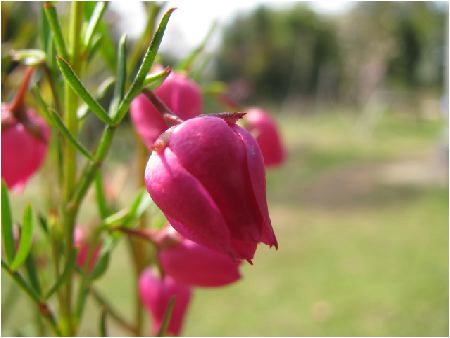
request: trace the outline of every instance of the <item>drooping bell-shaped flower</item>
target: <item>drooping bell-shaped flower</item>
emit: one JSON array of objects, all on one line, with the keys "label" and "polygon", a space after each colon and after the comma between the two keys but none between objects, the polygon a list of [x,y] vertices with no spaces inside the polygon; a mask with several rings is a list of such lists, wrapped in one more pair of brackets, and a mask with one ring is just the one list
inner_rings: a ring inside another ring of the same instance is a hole
[{"label": "drooping bell-shaped flower", "polygon": [[267,167],[280,165],[284,162],[286,155],[285,150],[279,130],[275,121],[270,115],[263,110],[258,108],[249,108],[246,112],[244,119],[246,122],[246,129],[250,131],[255,138],[261,150],[264,159],[264,163]]},{"label": "drooping bell-shaped flower", "polygon": [[92,271],[98,258],[101,249],[101,245],[99,244],[94,248],[92,253],[90,253],[90,247],[89,238],[87,238],[85,230],[80,227],[76,227],[74,234],[74,245],[78,250],[76,261],[77,265],[81,268],[84,268],[86,261],[90,255],[88,266],[88,271]]},{"label": "drooping bell-shaped flower", "polygon": [[8,187],[19,189],[23,187],[29,179],[39,168],[43,162],[47,152],[50,130],[45,121],[40,117],[31,109],[26,109],[26,125],[17,119],[12,113],[8,104],[2,103],[1,107],[2,121],[1,144],[2,155],[1,156],[1,174]]},{"label": "drooping bell-shaped flower", "polygon": [[240,279],[239,267],[240,263],[229,256],[223,253],[211,249],[187,239],[183,238],[170,226],[163,230],[168,233],[168,236],[175,236],[179,239],[172,244],[161,248],[159,251],[159,258],[165,274],[170,276],[179,282],[193,286],[202,287],[218,287],[233,283]]},{"label": "drooping bell-shaped flower", "polygon": [[185,237],[202,245],[228,254],[235,258],[251,260],[259,242],[277,246],[277,241],[271,225],[266,199],[265,182],[265,171],[262,156],[256,141],[246,130],[236,125],[236,119],[223,117],[203,116],[191,119],[171,128],[159,138],[147,164],[145,175],[147,189],[155,203],[163,212],[172,226]]},{"label": "drooping bell-shaped flower", "polygon": [[[198,85],[182,73],[171,73],[155,91],[155,93],[158,97],[172,112],[183,120],[191,118],[200,114],[202,109],[202,102],[201,91]],[[137,132],[141,137],[145,145],[150,149],[157,138],[162,133],[168,128],[161,114],[144,94],[141,94],[132,101],[130,108],[131,118],[134,126]]]},{"label": "drooping bell-shaped flower", "polygon": [[152,315],[153,335],[156,335],[160,329],[167,307],[171,298],[174,297],[174,306],[171,318],[167,328],[167,333],[170,335],[178,336],[182,328],[184,319],[189,303],[191,296],[191,287],[177,282],[169,276],[166,276],[162,279],[156,276],[149,267],[141,273],[139,280],[139,291],[142,302],[147,310]]}]

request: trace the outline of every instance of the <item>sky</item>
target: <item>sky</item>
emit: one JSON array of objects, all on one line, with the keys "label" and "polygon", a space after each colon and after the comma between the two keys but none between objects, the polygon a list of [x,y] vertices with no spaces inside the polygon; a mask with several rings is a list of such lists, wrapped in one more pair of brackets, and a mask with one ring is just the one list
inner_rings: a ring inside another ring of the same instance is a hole
[{"label": "sky", "polygon": [[[241,0],[206,1],[192,0],[179,0],[177,1],[169,1],[167,7],[177,7],[177,9],[172,15],[166,31],[166,36],[161,46],[161,51],[165,51],[170,50],[176,54],[182,55],[187,53],[200,44],[212,24],[217,20],[218,29],[209,42],[206,50],[212,51],[216,48],[220,40],[220,28],[229,22],[236,14],[246,12],[262,4],[274,8],[281,8],[293,5],[293,1]],[[146,19],[143,4],[139,1],[114,1],[110,3],[111,9],[115,10],[122,18],[119,22],[119,30],[127,32],[130,38],[139,36],[145,26]],[[337,14],[347,9],[351,3],[344,1],[313,1],[306,3],[316,10],[324,14]]]}]

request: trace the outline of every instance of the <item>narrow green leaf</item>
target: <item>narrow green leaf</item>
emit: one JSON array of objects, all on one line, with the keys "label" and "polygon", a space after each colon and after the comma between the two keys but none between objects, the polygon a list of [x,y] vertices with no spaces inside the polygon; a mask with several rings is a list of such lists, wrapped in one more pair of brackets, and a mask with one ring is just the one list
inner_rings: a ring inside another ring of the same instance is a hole
[{"label": "narrow green leaf", "polygon": [[33,93],[42,111],[45,115],[54,128],[57,128],[72,145],[82,154],[90,160],[93,160],[93,156],[90,153],[72,134],[67,128],[58,113],[53,110],[49,111],[46,104],[40,94],[38,88],[33,88]]},{"label": "narrow green leaf", "polygon": [[170,8],[164,15],[154,36],[151,43],[146,52],[144,56],[143,60],[134,80],[124,98],[120,103],[116,111],[114,112],[113,117],[114,124],[118,124],[123,118],[128,110],[130,105],[133,98],[139,94],[143,87],[144,81],[154,61],[160,45],[162,41],[163,36],[170,17],[175,8]]},{"label": "narrow green leaf", "polygon": [[104,219],[103,225],[107,227],[111,227],[117,225],[121,225],[125,227],[129,227],[133,221],[139,218],[142,214],[153,202],[148,193],[143,189],[137,194],[137,195],[130,206],[115,213],[111,215]]},{"label": "narrow green leaf", "polygon": [[28,294],[30,298],[37,302],[40,302],[39,295],[33,289],[29,287],[24,278],[17,272],[12,271],[8,266],[6,262],[2,259],[1,264],[2,268],[10,275],[17,284],[20,287]]},{"label": "narrow green leaf", "polygon": [[88,294],[89,294],[89,282],[90,282],[83,273],[82,269],[78,269],[78,266],[76,269],[81,275],[81,281],[80,281],[78,294],[76,298],[77,298],[75,309],[75,317],[78,322],[81,318],[84,311],[85,306]]},{"label": "narrow green leaf", "polygon": [[58,52],[63,58],[68,59],[68,55],[62,32],[57,13],[55,8],[51,2],[44,2],[44,11],[46,15],[53,38]]},{"label": "narrow green leaf", "polygon": [[157,334],[158,338],[166,335],[166,332],[171,319],[174,306],[175,302],[175,300],[174,296],[171,296],[171,297],[164,313],[163,319],[159,330]]},{"label": "narrow green leaf", "polygon": [[99,213],[102,219],[104,219],[109,215],[108,204],[106,200],[103,185],[103,180],[101,172],[99,171],[96,176],[95,182],[96,200]]},{"label": "narrow green leaf", "polygon": [[117,56],[118,54],[117,73],[117,79],[115,89],[115,97],[119,98],[120,100],[124,98],[125,92],[125,88],[127,72],[126,71],[126,50],[127,36],[125,33],[121,38],[119,42],[118,51]]},{"label": "narrow green leaf", "polygon": [[45,14],[44,7],[41,7],[40,10],[40,36],[42,47],[43,50],[47,50],[47,46],[49,41],[51,41],[51,33],[46,15]]},{"label": "narrow green leaf", "polygon": [[56,78],[57,69],[56,64],[56,50],[55,45],[53,40],[50,35],[47,45],[46,52],[46,61],[47,65],[49,68],[52,75]]},{"label": "narrow green leaf", "polygon": [[185,71],[189,72],[192,66],[192,65],[198,57],[203,51],[215,30],[216,30],[217,26],[217,21],[214,21],[206,35],[198,47],[196,48],[182,61],[180,63],[176,68],[177,71]]},{"label": "narrow green leaf", "polygon": [[152,203],[153,202],[149,195],[145,190],[141,190],[136,197],[133,202],[129,209],[128,216],[126,220],[124,221],[123,226],[126,227],[130,226],[130,223],[135,220],[139,218],[142,214]]},{"label": "narrow green leaf", "polygon": [[6,261],[9,263],[13,261],[15,254],[15,248],[13,232],[13,225],[11,211],[9,201],[8,190],[6,184],[2,178],[1,199],[1,217],[2,225],[1,223],[2,237],[5,251]]},{"label": "narrow green leaf", "polygon": [[106,218],[105,218],[103,223],[106,227],[110,227],[116,225],[122,224],[122,223],[126,222],[129,216],[129,210],[130,209],[126,208],[115,213],[110,215]]},{"label": "narrow green leaf", "polygon": [[42,291],[41,286],[38,275],[37,271],[34,257],[33,252],[33,250],[31,250],[25,261],[25,266],[28,277],[28,279],[30,282],[31,286],[40,297],[42,293]]},{"label": "narrow green leaf", "polygon": [[117,240],[110,236],[104,241],[99,257],[89,277],[90,280],[92,281],[99,278],[105,273],[107,269],[109,264],[110,256],[112,250],[115,246],[117,242]]},{"label": "narrow green leaf", "polygon": [[107,7],[107,2],[98,2],[96,5],[87,27],[86,32],[84,39],[84,45],[87,51],[89,49],[92,39],[100,21]]},{"label": "narrow green leaf", "polygon": [[46,299],[47,299],[53,295],[59,288],[69,276],[72,270],[74,269],[76,261],[77,251],[75,248],[73,248],[68,258],[65,266],[63,271],[51,289],[46,293],[45,298]]},{"label": "narrow green leaf", "polygon": [[123,98],[125,93],[125,88],[127,72],[126,71],[126,41],[127,37],[125,33],[121,38],[119,42],[118,51],[117,55],[118,55],[117,71],[116,72],[117,75],[116,80],[114,92],[114,96],[110,107],[110,111],[113,112],[117,109],[117,105],[120,103]]},{"label": "narrow green leaf", "polygon": [[10,53],[11,58],[16,61],[22,62],[24,65],[28,65],[33,66],[38,65],[44,63],[46,58],[46,54],[41,50],[37,49],[23,49],[21,50],[12,50]]},{"label": "narrow green leaf", "polygon": [[23,219],[23,223],[20,234],[20,239],[18,248],[14,259],[10,267],[13,271],[17,270],[21,266],[28,256],[31,248],[32,243],[33,227],[33,218],[32,209],[29,204],[24,211]]},{"label": "narrow green leaf", "polygon": [[93,160],[93,155],[74,137],[67,128],[59,115],[53,110],[52,111],[51,109],[50,114],[54,123],[55,127],[57,127],[60,132],[68,139],[77,150],[87,158],[90,160]]},{"label": "narrow green leaf", "polygon": [[48,235],[48,223],[46,217],[40,213],[38,215],[38,223],[40,226],[43,232],[47,235]]},{"label": "narrow green leaf", "polygon": [[81,82],[67,61],[60,57],[58,57],[57,60],[58,65],[65,79],[71,87],[79,96],[87,104],[94,114],[96,114],[99,119],[108,124],[112,122],[107,113],[103,108],[91,95]]},{"label": "narrow green leaf", "polygon": [[88,50],[87,59],[88,63],[89,63],[99,49],[101,45],[102,41],[102,36],[99,34],[94,34],[94,36],[92,40],[90,49]]},{"label": "narrow green leaf", "polygon": [[[101,83],[96,92],[94,98],[98,101],[102,100],[113,86],[115,82],[115,80],[113,77],[109,77]],[[90,108],[86,105],[88,104],[84,104],[78,109],[77,114],[78,121],[84,118],[85,118]]]},{"label": "narrow green leaf", "polygon": [[106,309],[102,309],[99,322],[99,336],[102,337],[106,337],[108,336],[107,331],[107,324],[106,319],[107,317],[107,313]]},{"label": "narrow green leaf", "polygon": [[171,73],[171,69],[172,68],[168,67],[161,72],[154,74],[148,74],[145,79],[144,82],[144,87],[145,87],[150,90],[153,90],[159,87],[169,75]]}]

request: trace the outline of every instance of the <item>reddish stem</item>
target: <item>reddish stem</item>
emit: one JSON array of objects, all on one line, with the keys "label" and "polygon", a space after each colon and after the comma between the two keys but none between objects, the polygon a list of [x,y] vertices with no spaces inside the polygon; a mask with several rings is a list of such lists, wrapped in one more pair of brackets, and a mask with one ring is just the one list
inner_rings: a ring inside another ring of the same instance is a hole
[{"label": "reddish stem", "polygon": [[20,87],[19,88],[17,93],[13,101],[9,104],[9,108],[10,110],[19,121],[22,118],[24,113],[23,108],[25,95],[28,89],[30,81],[34,71],[34,67],[28,67],[25,72],[25,74]]},{"label": "reddish stem", "polygon": [[167,107],[163,101],[159,99],[157,95],[155,95],[152,91],[147,89],[143,89],[143,92],[146,96],[152,103],[158,111],[162,116],[165,122],[168,126],[169,127],[179,124],[183,122],[184,121],[177,116]]}]

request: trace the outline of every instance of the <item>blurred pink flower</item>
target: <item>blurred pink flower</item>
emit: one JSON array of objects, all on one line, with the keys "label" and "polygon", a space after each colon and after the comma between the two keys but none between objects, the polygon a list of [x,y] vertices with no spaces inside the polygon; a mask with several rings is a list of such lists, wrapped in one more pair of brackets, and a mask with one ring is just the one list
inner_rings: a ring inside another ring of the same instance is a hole
[{"label": "blurred pink flower", "polygon": [[[162,247],[159,252],[160,261],[165,274],[169,275],[179,282],[193,286],[204,287],[217,287],[226,285],[235,282],[240,279],[239,267],[240,262],[234,260],[228,255],[211,249],[179,236],[180,240],[166,247]],[[171,233],[176,231],[169,225],[164,231]]]},{"label": "blurred pink flower", "polygon": [[246,130],[236,125],[233,121],[214,116],[203,116],[191,119],[169,129],[158,141],[159,146],[152,153],[146,167],[145,178],[147,189],[154,201],[163,212],[172,226],[185,237],[197,243],[230,255],[234,258],[252,260],[258,242],[277,246],[277,241],[271,225],[266,201],[265,182],[265,173],[262,156],[256,141]]},{"label": "blurred pink flower", "polygon": [[[200,114],[202,109],[202,102],[201,91],[198,85],[182,73],[171,73],[163,83],[155,90],[155,94],[164,102],[173,113],[182,119],[188,119],[196,116]],[[161,115],[158,111],[144,94],[141,94],[132,101],[130,108],[132,122],[137,132],[141,137],[145,145],[150,149],[157,138],[162,133],[168,128]]]},{"label": "blurred pink flower", "polygon": [[[43,119],[36,115],[34,111],[29,108],[26,112],[29,123],[39,130],[44,139],[40,139],[37,135],[33,135],[22,123],[16,120],[10,111],[8,104],[2,103],[1,107],[2,121],[1,144],[2,155],[1,156],[1,174],[6,183],[9,188],[21,189],[29,179],[39,168],[43,162],[47,151],[50,132],[49,128]],[[9,126],[3,127],[6,125],[5,120]]]},{"label": "blurred pink flower", "polygon": [[[74,245],[78,250],[76,261],[77,265],[81,268],[83,268],[86,261],[88,257],[90,247],[89,244],[89,240],[86,236],[85,230],[80,226],[75,227],[74,240]],[[101,245],[97,244],[90,259],[88,268],[91,272],[94,267],[99,255],[101,249]]]},{"label": "blurred pink flower", "polygon": [[191,296],[191,287],[177,282],[169,276],[165,276],[162,280],[152,272],[151,268],[148,268],[141,273],[139,280],[139,291],[142,302],[152,316],[153,320],[152,325],[153,325],[152,334],[156,335],[160,328],[168,305],[171,298],[174,297],[174,306],[171,318],[166,332],[170,335],[178,336],[182,329],[184,317],[188,307]]},{"label": "blurred pink flower", "polygon": [[246,114],[243,119],[247,122],[246,129],[250,131],[255,138],[261,150],[264,159],[264,163],[266,167],[281,165],[284,162],[286,155],[285,149],[276,123],[272,117],[262,109],[256,108],[251,108],[246,111]]}]

